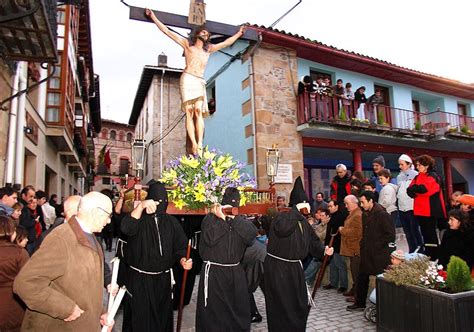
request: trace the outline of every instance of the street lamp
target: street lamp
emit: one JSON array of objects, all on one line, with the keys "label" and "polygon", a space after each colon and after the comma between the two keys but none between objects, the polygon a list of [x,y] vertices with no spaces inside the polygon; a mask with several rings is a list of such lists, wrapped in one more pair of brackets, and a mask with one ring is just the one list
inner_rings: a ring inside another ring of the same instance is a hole
[{"label": "street lamp", "polygon": [[271,149],[267,149],[266,154],[266,167],[267,175],[270,179],[270,186],[274,185],[275,176],[277,175],[280,155],[280,153],[278,149],[276,144],[273,144]]},{"label": "street lamp", "polygon": [[132,145],[132,169],[135,170],[134,199],[134,208],[140,203],[141,199],[141,193],[142,187],[141,183],[140,174],[144,169],[145,155],[146,147],[145,140],[141,139],[135,139]]},{"label": "street lamp", "polygon": [[143,171],[144,167],[145,155],[146,146],[145,144],[145,140],[141,139],[135,139],[132,145],[132,167],[136,172],[136,176],[140,176],[140,172]]}]

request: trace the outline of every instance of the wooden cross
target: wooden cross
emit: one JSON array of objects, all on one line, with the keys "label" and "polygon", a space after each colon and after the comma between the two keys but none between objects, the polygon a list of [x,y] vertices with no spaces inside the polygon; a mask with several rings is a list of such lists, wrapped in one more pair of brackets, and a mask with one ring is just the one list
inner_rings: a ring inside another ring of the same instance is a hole
[{"label": "wooden cross", "polygon": [[[153,11],[158,19],[164,24],[170,26],[188,29],[193,29],[195,25],[188,23],[188,19],[186,16],[174,14],[166,12],[157,11]],[[213,35],[232,36],[238,31],[239,27],[232,25],[214,21],[206,20],[206,27]],[[149,18],[145,16],[145,8],[130,6],[129,18],[135,20],[151,23],[153,22]],[[241,38],[246,40],[257,41],[257,32],[252,29],[247,29],[245,33]]]}]

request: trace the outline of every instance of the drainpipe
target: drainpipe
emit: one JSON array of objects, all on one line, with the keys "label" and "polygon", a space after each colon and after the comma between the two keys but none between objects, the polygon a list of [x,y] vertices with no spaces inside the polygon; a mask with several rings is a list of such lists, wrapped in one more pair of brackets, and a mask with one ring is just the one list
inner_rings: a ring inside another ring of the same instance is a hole
[{"label": "drainpipe", "polygon": [[[11,102],[10,106],[9,123],[8,141],[7,148],[6,169],[5,178],[5,184],[9,186],[13,185],[14,171],[15,152],[16,136],[16,128],[18,105],[18,98],[14,98]],[[16,71],[15,75],[13,79],[13,85],[11,95],[15,95],[19,91],[18,87],[19,83],[19,77],[23,66],[23,62],[18,62]]]},{"label": "drainpipe", "polygon": [[[24,129],[26,121],[26,93],[23,93],[19,98],[18,111],[17,118],[16,141],[16,148],[15,171],[15,186],[22,186],[24,179],[24,161],[25,157],[24,144]],[[26,62],[20,62],[22,63],[19,79],[19,90],[21,91],[26,89],[27,85],[26,71],[24,66]]]},{"label": "drainpipe", "polygon": [[160,177],[163,169],[163,118],[163,99],[164,101],[163,94],[164,90],[163,86],[164,80],[164,76],[166,71],[162,68],[162,73],[160,87]]},{"label": "drainpipe", "polygon": [[250,89],[251,111],[252,117],[252,121],[253,143],[253,162],[254,176],[258,184],[257,171],[257,148],[256,125],[256,121],[255,98],[255,88],[254,81],[253,58],[253,54],[249,58],[249,67]]}]

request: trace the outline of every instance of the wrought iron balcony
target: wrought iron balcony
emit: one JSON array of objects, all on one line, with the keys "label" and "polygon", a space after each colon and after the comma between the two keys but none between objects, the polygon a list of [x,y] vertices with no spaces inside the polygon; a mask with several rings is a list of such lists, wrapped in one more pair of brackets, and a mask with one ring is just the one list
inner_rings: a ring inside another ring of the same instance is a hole
[{"label": "wrought iron balcony", "polygon": [[32,0],[12,1],[0,1],[0,52],[7,60],[41,62],[56,62],[57,58],[57,49],[56,45],[57,35],[56,10],[57,0]]}]

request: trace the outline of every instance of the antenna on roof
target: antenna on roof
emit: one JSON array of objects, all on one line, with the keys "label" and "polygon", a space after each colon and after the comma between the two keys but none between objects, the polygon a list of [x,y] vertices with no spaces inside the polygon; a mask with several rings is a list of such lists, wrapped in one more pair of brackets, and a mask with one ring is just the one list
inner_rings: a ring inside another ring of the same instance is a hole
[{"label": "antenna on roof", "polygon": [[298,3],[297,3],[290,9],[286,12],[272,24],[271,23],[270,28],[272,28],[288,14],[302,2],[302,0],[299,0]]}]

